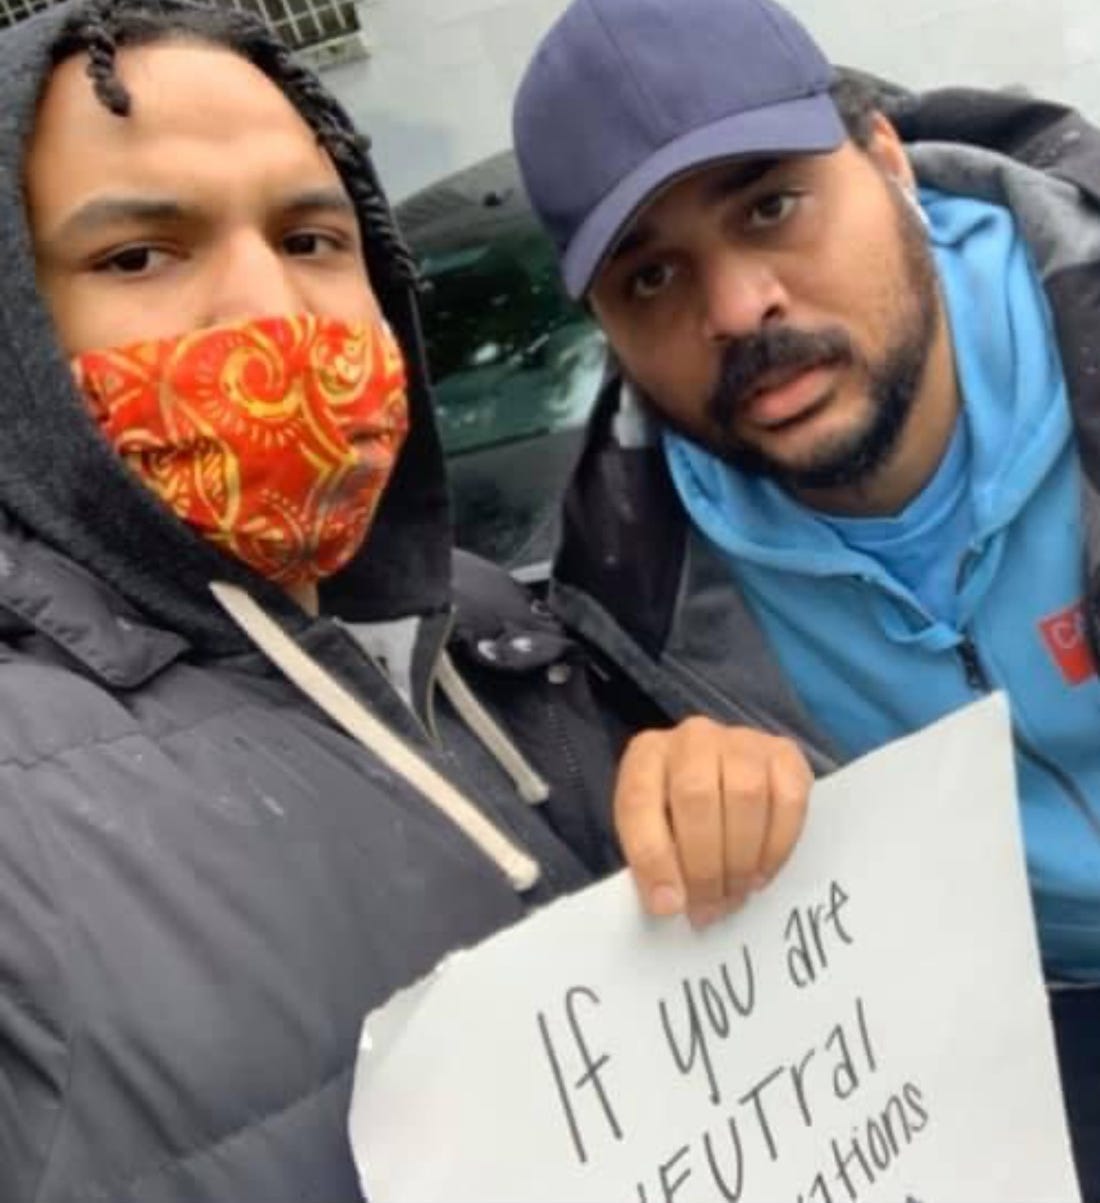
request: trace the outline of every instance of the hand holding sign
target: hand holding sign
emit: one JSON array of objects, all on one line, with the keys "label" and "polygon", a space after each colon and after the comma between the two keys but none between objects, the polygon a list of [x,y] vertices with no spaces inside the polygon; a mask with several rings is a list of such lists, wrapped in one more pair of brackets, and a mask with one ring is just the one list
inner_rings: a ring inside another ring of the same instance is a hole
[{"label": "hand holding sign", "polygon": [[670,915],[686,909],[693,922],[701,926],[742,905],[748,896],[772,879],[790,855],[802,830],[813,774],[795,742],[744,728],[732,728],[697,716],[668,731],[647,731],[631,741],[620,765],[614,801],[616,827],[625,858],[635,874],[642,902],[653,915]]},{"label": "hand holding sign", "polygon": [[556,905],[443,966],[433,979],[400,996],[366,1023],[352,1119],[352,1138],[367,1195],[375,1203],[415,1203],[436,1198],[483,1203],[612,1203],[892,1203],[905,1198],[971,1203],[1020,1198],[1035,1203],[1077,1201],[1019,839],[1010,737],[1004,702],[995,698],[816,785],[805,833],[782,876],[735,917],[695,934],[681,921],[654,922],[642,917],[625,874]]}]

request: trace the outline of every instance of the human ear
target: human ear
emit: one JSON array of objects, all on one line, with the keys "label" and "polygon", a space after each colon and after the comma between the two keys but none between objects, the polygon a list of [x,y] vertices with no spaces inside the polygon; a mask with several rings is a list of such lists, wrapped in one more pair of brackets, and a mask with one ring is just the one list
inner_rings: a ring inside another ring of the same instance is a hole
[{"label": "human ear", "polygon": [[866,148],[866,152],[883,173],[901,187],[903,191],[912,194],[916,185],[915,177],[902,141],[895,127],[883,114],[877,113],[873,116],[870,136]]}]

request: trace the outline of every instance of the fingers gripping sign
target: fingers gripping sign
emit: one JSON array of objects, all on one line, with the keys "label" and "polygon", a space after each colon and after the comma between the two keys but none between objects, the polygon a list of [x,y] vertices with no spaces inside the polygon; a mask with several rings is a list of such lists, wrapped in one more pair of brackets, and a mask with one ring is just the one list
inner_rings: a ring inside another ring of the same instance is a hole
[{"label": "fingers gripping sign", "polygon": [[804,755],[794,742],[746,728],[728,727],[702,717],[692,717],[669,731],[644,731],[629,744],[620,766],[614,802],[617,833],[647,911],[657,916],[684,912],[699,927],[740,906],[752,891],[763,888],[785,862],[801,833],[813,776]]}]

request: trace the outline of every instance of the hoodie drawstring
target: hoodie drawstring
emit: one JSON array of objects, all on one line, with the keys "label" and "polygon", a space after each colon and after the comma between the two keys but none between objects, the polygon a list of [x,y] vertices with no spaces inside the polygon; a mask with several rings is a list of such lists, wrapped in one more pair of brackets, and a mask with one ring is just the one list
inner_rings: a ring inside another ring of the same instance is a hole
[{"label": "hoodie drawstring", "polygon": [[272,619],[245,590],[225,582],[212,582],[210,588],[218,602],[250,639],[289,679],[350,736],[374,754],[444,814],[506,875],[516,890],[521,892],[531,889],[539,879],[539,866],[532,858],[484,816],[478,808],[433,767],[399,739],[375,717],[327,671],[311,657]]},{"label": "hoodie drawstring", "polygon": [[457,713],[513,782],[520,796],[529,804],[536,805],[549,799],[550,791],[548,784],[527,761],[511,739],[487,711],[460,675],[450,656],[444,651],[440,656],[437,666],[436,680]]}]

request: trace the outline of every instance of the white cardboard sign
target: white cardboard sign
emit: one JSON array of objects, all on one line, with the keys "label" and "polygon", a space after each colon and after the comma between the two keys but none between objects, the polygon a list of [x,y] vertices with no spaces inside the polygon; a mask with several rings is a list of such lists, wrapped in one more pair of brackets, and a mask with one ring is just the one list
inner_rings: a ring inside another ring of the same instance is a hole
[{"label": "white cardboard sign", "polygon": [[371,1203],[988,1203],[1076,1203],[1079,1196],[1073,1171],[1022,855],[1008,715],[1003,698],[993,698],[871,756],[815,786],[804,837],[777,881],[733,917],[698,935],[683,922],[646,920],[625,874],[558,903],[471,951],[453,956],[435,974],[368,1018],[363,1031],[350,1130],[365,1192]]}]

